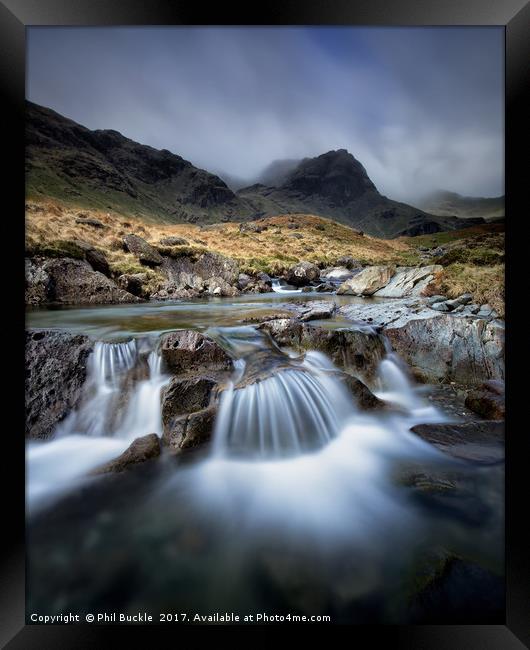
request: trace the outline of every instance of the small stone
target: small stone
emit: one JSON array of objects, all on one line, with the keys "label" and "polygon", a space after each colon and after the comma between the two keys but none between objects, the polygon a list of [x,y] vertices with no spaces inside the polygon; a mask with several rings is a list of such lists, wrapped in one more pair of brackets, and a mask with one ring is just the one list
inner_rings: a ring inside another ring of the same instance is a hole
[{"label": "small stone", "polygon": [[437,302],[432,305],[431,304],[431,308],[437,311],[444,312],[446,312],[451,311],[445,302]]}]

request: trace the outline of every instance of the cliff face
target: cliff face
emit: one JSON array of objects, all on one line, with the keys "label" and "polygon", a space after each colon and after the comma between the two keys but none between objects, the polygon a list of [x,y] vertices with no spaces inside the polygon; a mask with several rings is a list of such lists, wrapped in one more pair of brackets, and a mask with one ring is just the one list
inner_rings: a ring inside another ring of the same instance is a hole
[{"label": "cliff face", "polygon": [[90,130],[50,110],[28,102],[26,116],[26,175],[28,195],[37,198],[45,196],[74,201],[88,207],[122,209],[152,221],[179,222],[204,222],[240,220],[252,217],[252,209],[240,198],[235,195],[219,177],[197,168],[181,157],[166,150],[159,150],[137,143],[112,130]]}]

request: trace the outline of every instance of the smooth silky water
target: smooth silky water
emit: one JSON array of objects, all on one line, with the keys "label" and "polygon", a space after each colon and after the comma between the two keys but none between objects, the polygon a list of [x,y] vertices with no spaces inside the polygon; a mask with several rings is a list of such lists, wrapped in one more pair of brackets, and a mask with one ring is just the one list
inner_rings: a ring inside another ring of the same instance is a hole
[{"label": "smooth silky water", "polygon": [[[315,350],[300,356],[280,348],[267,336],[242,321],[250,315],[301,296],[282,292],[252,297],[182,303],[33,311],[28,314],[28,326],[70,328],[100,338],[88,362],[88,375],[82,402],[59,426],[52,441],[27,444],[28,564],[28,608],[39,613],[121,611],[209,613],[329,614],[333,622],[415,622],[443,616],[459,619],[459,607],[481,619],[498,615],[502,592],[503,536],[503,466],[478,467],[447,456],[409,431],[414,424],[446,420],[411,382],[406,367],[388,350],[371,390],[393,407],[383,414],[362,412],[336,376],[330,359]],[[168,381],[157,350],[158,334],[181,327],[195,327],[216,339],[236,361],[231,383],[222,395],[211,447],[203,457],[179,460],[165,455],[133,472],[100,477],[89,476],[90,470],[123,452],[135,437],[161,431],[160,393]],[[427,584],[446,575],[443,592],[418,597]],[[417,490],[410,477],[427,476],[428,489]]]}]

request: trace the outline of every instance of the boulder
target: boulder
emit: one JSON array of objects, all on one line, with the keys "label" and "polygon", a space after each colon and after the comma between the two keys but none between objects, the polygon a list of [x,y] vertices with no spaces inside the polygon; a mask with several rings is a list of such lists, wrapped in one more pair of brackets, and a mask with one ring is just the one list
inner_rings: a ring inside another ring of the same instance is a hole
[{"label": "boulder", "polygon": [[240,273],[238,277],[238,283],[237,285],[240,290],[243,290],[247,288],[252,282],[252,277],[244,273]]},{"label": "boulder", "polygon": [[82,225],[87,225],[98,229],[102,229],[108,227],[104,223],[99,220],[95,218],[81,215],[75,219],[76,223]]},{"label": "boulder", "polygon": [[293,348],[298,351],[315,350],[321,351],[328,355],[336,366],[352,372],[369,383],[375,378],[379,364],[385,354],[384,342],[378,334],[372,331],[349,329],[327,329],[302,322],[296,319],[277,319],[262,323],[258,328],[266,330],[279,345]]},{"label": "boulder", "polygon": [[216,414],[217,414],[217,405],[213,405],[193,413],[183,415],[173,420],[171,429],[165,430],[163,440],[170,450],[175,453],[207,444],[211,439],[213,433]]},{"label": "boulder", "polygon": [[51,436],[57,424],[67,416],[70,411],[76,407],[80,400],[83,386],[86,378],[86,363],[93,346],[89,338],[82,335],[54,330],[31,329],[26,331],[25,363],[26,367],[25,389],[26,415],[26,436],[30,438],[46,438]]},{"label": "boulder", "polygon": [[228,370],[232,368],[232,360],[220,346],[210,338],[196,331],[190,330],[178,330],[164,335],[161,340],[160,347],[162,358],[165,364],[172,372],[177,373],[192,371]]},{"label": "boulder", "polygon": [[264,283],[265,284],[272,286],[272,279],[267,273],[263,272],[258,272],[256,277],[257,277],[259,281]]},{"label": "boulder", "polygon": [[165,246],[170,246],[188,245],[188,241],[181,237],[173,236],[169,236],[159,240],[160,245]]},{"label": "boulder", "polygon": [[318,320],[331,318],[334,314],[337,308],[336,303],[330,300],[314,300],[303,303],[287,303],[280,306],[285,310],[295,312],[300,321],[304,322],[312,320]]},{"label": "boulder", "polygon": [[444,268],[440,265],[430,265],[422,267],[398,267],[386,286],[373,293],[377,297],[401,298],[411,296],[418,296],[423,295],[424,291],[429,285]]},{"label": "boulder", "polygon": [[400,326],[390,325],[385,328],[385,332],[393,348],[409,365],[417,378],[427,382],[450,381],[470,385],[479,384],[489,379],[504,380],[504,329],[500,324],[479,319],[459,318],[444,313],[432,318],[420,318],[409,320]]},{"label": "boulder", "polygon": [[144,291],[144,286],[148,279],[147,273],[137,273],[135,274],[124,274],[118,277],[118,285],[124,290],[136,296],[143,297]]},{"label": "boulder", "polygon": [[133,468],[139,464],[152,459],[159,457],[161,452],[160,440],[157,434],[153,433],[135,439],[127,449],[118,457],[91,471],[90,475],[97,475],[109,473],[119,473]]},{"label": "boulder", "polygon": [[100,272],[106,276],[110,276],[110,269],[108,261],[105,254],[101,251],[94,248],[89,248],[85,253],[85,257],[87,261],[92,267],[96,271]]},{"label": "boulder", "polygon": [[174,377],[163,393],[162,402],[163,442],[174,451],[198,446],[210,440],[219,398],[219,389],[220,383],[228,378],[229,373],[190,374],[179,377]]},{"label": "boulder", "polygon": [[162,264],[163,259],[157,250],[141,237],[133,234],[129,234],[124,237],[123,241],[125,250],[136,255],[141,263],[150,266],[157,266]]},{"label": "boulder", "polygon": [[65,258],[44,260],[41,268],[49,278],[45,302],[53,302],[65,304],[105,304],[135,302],[140,302],[140,298],[122,289],[112,280],[100,272],[94,271],[87,261]]},{"label": "boulder", "polygon": [[439,301],[441,302],[436,302],[431,305],[431,309],[441,312],[449,312],[450,308],[446,301],[443,302]]},{"label": "boulder", "polygon": [[376,397],[362,381],[350,374],[345,372],[332,373],[344,384],[360,409],[365,410],[375,410],[386,409],[386,405],[385,402]]},{"label": "boulder", "polygon": [[336,262],[338,266],[343,267],[349,270],[357,269],[361,269],[362,267],[361,263],[353,258],[353,256],[345,255],[338,258]]},{"label": "boulder", "polygon": [[237,262],[230,258],[214,253],[203,253],[196,261],[192,256],[184,255],[174,258],[164,258],[161,268],[162,272],[176,289],[193,289],[197,291],[202,291],[206,289],[209,282],[215,278],[219,278],[225,283],[235,288],[239,278],[239,268]]},{"label": "boulder", "polygon": [[478,388],[469,392],[466,397],[465,402],[465,406],[485,419],[492,420],[503,420],[505,416],[505,405],[504,382],[496,380],[489,380],[480,385]]},{"label": "boulder", "polygon": [[297,287],[306,285],[319,279],[320,275],[320,269],[316,265],[306,261],[302,261],[290,268],[287,272],[285,279],[287,283]]},{"label": "boulder", "polygon": [[371,266],[362,270],[352,278],[340,285],[336,294],[357,295],[371,296],[380,289],[387,285],[393,275],[394,267],[390,266]]},{"label": "boulder", "polygon": [[416,434],[445,453],[457,458],[483,464],[489,464],[504,461],[504,423],[497,421],[482,421],[478,422],[453,423],[449,424],[422,424],[413,426],[411,430]]},{"label": "boulder", "polygon": [[25,258],[25,301],[26,305],[36,305],[48,302],[48,297],[50,289],[51,278],[42,265],[37,263],[29,258]]},{"label": "boulder", "polygon": [[228,283],[224,278],[220,277],[211,277],[206,283],[206,290],[210,295],[228,297],[233,297],[241,294],[238,288]]},{"label": "boulder", "polygon": [[321,280],[325,282],[329,282],[342,283],[356,275],[359,271],[354,271],[350,270],[344,266],[339,266],[333,267],[326,268],[322,270],[320,276]]}]

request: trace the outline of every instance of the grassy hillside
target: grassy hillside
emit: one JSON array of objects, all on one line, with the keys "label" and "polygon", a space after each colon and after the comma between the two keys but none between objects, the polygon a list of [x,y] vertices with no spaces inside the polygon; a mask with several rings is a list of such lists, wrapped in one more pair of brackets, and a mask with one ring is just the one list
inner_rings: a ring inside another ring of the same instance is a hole
[{"label": "grassy hillside", "polygon": [[[502,224],[483,225],[463,230],[388,240],[363,235],[350,227],[313,215],[284,215],[262,219],[252,224],[222,223],[209,225],[148,223],[134,216],[113,211],[81,210],[65,203],[48,199],[44,201],[28,201],[26,205],[26,247],[29,254],[51,256],[76,256],[76,240],[87,242],[104,251],[115,274],[145,272],[135,256],[123,250],[123,237],[129,233],[138,234],[167,255],[199,254],[207,249],[237,259],[243,272],[264,271],[273,275],[280,274],[298,261],[307,260],[323,266],[336,264],[341,255],[350,255],[364,265],[381,264],[411,265],[442,264],[444,268],[435,290],[452,298],[466,291],[474,293],[477,301],[490,303],[500,314],[504,313],[504,236]],[[186,244],[169,247],[161,245],[159,240],[170,236],[184,238]],[[76,222],[80,215],[92,217],[102,222],[103,229]],[[444,246],[444,256],[428,257],[419,249],[440,246]],[[265,228],[260,232],[246,230],[253,227]]]}]

